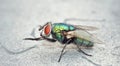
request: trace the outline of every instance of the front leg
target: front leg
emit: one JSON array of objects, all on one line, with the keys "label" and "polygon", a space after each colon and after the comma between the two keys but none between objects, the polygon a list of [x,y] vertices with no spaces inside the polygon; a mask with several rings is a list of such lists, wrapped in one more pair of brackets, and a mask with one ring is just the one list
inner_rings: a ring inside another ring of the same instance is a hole
[{"label": "front leg", "polygon": [[41,37],[37,38],[24,38],[24,40],[33,40],[38,41],[39,40],[43,40],[43,38]]},{"label": "front leg", "polygon": [[42,37],[48,41],[52,42],[56,42],[56,40],[51,38],[49,38],[42,36]]},{"label": "front leg", "polygon": [[24,38],[24,40],[31,40],[35,41],[42,40],[44,39],[49,41],[52,42],[56,42],[56,40],[54,39],[49,38],[45,37],[42,37],[38,38]]}]

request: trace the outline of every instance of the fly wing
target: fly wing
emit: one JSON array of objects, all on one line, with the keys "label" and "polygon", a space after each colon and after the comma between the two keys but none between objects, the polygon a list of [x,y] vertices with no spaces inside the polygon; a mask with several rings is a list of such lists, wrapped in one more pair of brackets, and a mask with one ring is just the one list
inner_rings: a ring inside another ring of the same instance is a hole
[{"label": "fly wing", "polygon": [[67,38],[68,36],[68,38],[76,36],[74,37],[76,37],[90,41],[94,42],[95,43],[100,43],[98,44],[104,43],[98,39],[90,33],[88,31],[84,30],[80,29],[82,30],[77,30],[68,32]]},{"label": "fly wing", "polygon": [[78,25],[74,25],[74,27],[76,27],[78,29],[86,30],[91,31],[98,30],[98,28],[97,27],[89,26]]}]

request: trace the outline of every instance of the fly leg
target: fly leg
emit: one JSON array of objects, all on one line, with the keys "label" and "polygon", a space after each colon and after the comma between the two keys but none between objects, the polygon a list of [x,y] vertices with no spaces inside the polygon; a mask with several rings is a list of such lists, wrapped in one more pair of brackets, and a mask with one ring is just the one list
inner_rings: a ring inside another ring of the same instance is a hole
[{"label": "fly leg", "polygon": [[41,38],[24,38],[24,40],[35,40],[36,41],[45,39],[51,42],[56,42],[56,40],[54,39],[43,37]]},{"label": "fly leg", "polygon": [[57,40],[50,38],[43,38],[51,42],[56,42]]},{"label": "fly leg", "polygon": [[65,48],[66,48],[67,44],[66,43],[62,50],[58,61],[59,63],[61,59]]},{"label": "fly leg", "polygon": [[58,41],[52,38],[48,38],[42,35],[42,33],[40,34],[42,38],[48,40],[46,41],[55,42]]},{"label": "fly leg", "polygon": [[36,40],[36,41],[44,39],[41,37],[37,38],[24,38],[24,40]]},{"label": "fly leg", "polygon": [[61,52],[58,62],[60,62],[61,59],[63,55],[63,53],[67,45],[71,40],[70,38],[66,43]]},{"label": "fly leg", "polygon": [[93,56],[89,54],[88,54],[82,50],[81,49],[78,44],[77,47],[79,50],[78,51],[83,53],[84,54],[88,56]]},{"label": "fly leg", "polygon": [[43,39],[47,39],[46,40],[51,42],[55,42],[58,41],[52,38],[48,38],[44,36],[41,35]]}]

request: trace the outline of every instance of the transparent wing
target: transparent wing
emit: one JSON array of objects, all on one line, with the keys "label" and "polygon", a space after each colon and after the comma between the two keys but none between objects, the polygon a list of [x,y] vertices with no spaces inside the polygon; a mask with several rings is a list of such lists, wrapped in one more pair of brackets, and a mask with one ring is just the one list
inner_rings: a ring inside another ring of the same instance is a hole
[{"label": "transparent wing", "polygon": [[85,30],[91,31],[98,30],[98,28],[97,27],[89,26],[78,25],[74,25],[74,27],[77,27],[75,28],[82,30],[80,29]]},{"label": "transparent wing", "polygon": [[66,34],[69,34],[67,36],[68,38],[76,36],[75,37],[81,38],[86,40],[91,41],[95,43],[100,43],[98,44],[104,43],[98,39],[93,35],[87,31],[85,30],[84,30],[80,29],[82,30],[78,29],[80,30],[70,31]]}]

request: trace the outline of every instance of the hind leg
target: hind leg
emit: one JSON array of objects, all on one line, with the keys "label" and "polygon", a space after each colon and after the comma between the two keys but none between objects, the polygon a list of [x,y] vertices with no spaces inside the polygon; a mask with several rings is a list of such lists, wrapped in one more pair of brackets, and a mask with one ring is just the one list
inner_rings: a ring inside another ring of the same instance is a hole
[{"label": "hind leg", "polygon": [[82,50],[81,49],[78,44],[77,47],[79,50],[78,51],[83,53],[84,54],[88,56],[93,56],[89,54],[88,54]]}]

